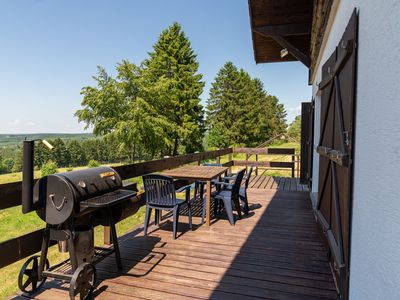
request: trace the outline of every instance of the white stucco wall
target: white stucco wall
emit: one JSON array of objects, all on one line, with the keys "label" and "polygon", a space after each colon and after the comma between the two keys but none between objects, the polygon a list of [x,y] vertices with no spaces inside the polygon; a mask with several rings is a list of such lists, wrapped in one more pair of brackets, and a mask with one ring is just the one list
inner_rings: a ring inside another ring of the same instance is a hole
[{"label": "white stucco wall", "polygon": [[[321,79],[320,68],[324,61],[330,56],[340,39],[354,8],[357,7],[359,11],[359,32],[356,123],[354,174],[353,207],[351,239],[350,286],[350,299],[400,299],[400,1],[396,0],[375,1],[371,0],[341,0],[337,10],[314,82],[314,87]],[[317,191],[318,157],[314,158],[313,191]],[[317,114],[316,126],[315,131],[319,131],[319,115]]]}]

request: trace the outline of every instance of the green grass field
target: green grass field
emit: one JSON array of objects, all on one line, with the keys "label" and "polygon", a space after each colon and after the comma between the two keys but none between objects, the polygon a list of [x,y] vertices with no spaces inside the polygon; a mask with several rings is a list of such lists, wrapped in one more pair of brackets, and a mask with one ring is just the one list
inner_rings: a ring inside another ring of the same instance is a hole
[{"label": "green grass field", "polygon": [[[44,228],[45,224],[34,212],[24,215],[21,211],[21,206],[0,210],[0,242],[4,241],[41,228]],[[0,269],[0,299],[13,295],[18,292],[17,281],[18,272],[25,260],[22,260],[6,267]],[[136,214],[118,223],[116,228],[119,236],[129,231],[138,225],[143,223],[144,219],[144,208],[142,207]],[[58,262],[67,255],[58,251],[55,245],[49,250],[49,257],[50,265]],[[0,184],[9,182],[20,181],[22,177],[22,173],[13,173],[0,175]],[[291,156],[269,155],[259,155],[259,161],[291,161]],[[98,226],[95,230],[95,245],[103,245],[103,226]],[[291,171],[273,170],[268,170],[263,175],[276,176],[291,176]],[[299,153],[299,145],[295,143],[285,143],[283,144],[276,144],[270,147],[285,148],[295,148],[297,153]],[[142,178],[139,177],[128,181],[137,183],[139,188],[143,185]],[[233,158],[236,160],[245,160],[245,154],[235,154]],[[220,158],[222,163],[228,161],[228,156],[225,156]],[[35,177],[40,177],[40,171],[35,171]],[[67,171],[67,168],[61,168],[57,171],[62,172]],[[74,171],[85,167],[72,168]],[[255,156],[251,156],[250,161],[255,160]],[[259,170],[260,176],[263,170]],[[234,170],[239,168],[237,166]]]}]

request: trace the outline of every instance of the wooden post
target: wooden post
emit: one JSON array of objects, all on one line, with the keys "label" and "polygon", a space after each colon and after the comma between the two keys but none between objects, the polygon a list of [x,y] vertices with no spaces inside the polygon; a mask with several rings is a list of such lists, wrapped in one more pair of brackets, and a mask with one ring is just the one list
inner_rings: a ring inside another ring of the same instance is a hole
[{"label": "wooden post", "polygon": [[249,157],[246,153],[246,160],[245,158],[246,164],[245,169],[246,167],[246,174],[248,170],[248,159]]},{"label": "wooden post", "polygon": [[296,177],[295,176],[295,157],[296,156],[292,155],[292,164],[293,162],[292,169],[292,178]]},{"label": "wooden post", "polygon": [[220,156],[216,157],[216,163],[219,164],[220,164]]},{"label": "wooden post", "polygon": [[209,226],[210,226],[210,219],[211,201],[211,181],[209,180],[207,180],[206,185],[206,225]]},{"label": "wooden post", "polygon": [[111,230],[109,226],[104,226],[104,238],[103,236],[104,245],[111,245],[112,241],[111,232]]},{"label": "wooden post", "polygon": [[296,155],[297,170],[297,177],[300,177],[300,156],[298,155]]},{"label": "wooden post", "polygon": [[[256,177],[258,174],[258,167],[256,164],[255,173]],[[256,162],[258,162],[258,154],[255,155],[256,159]]]}]

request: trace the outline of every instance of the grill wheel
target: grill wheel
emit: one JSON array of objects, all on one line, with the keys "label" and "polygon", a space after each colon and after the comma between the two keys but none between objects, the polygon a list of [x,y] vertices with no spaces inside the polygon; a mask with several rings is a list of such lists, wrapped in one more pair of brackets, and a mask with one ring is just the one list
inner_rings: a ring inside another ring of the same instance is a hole
[{"label": "grill wheel", "polygon": [[72,300],[79,294],[79,299],[91,299],[96,279],[96,271],[94,265],[87,263],[83,263],[77,268],[72,277],[70,284],[69,292],[70,298]]},{"label": "grill wheel", "polygon": [[[46,279],[44,276],[41,281],[38,281],[39,265],[39,260],[40,256],[36,255],[38,256],[33,256],[28,259],[23,265],[20,271],[18,278],[18,285],[21,291],[30,294],[34,293],[38,289],[42,286]],[[45,270],[49,268],[49,262],[46,258]]]}]

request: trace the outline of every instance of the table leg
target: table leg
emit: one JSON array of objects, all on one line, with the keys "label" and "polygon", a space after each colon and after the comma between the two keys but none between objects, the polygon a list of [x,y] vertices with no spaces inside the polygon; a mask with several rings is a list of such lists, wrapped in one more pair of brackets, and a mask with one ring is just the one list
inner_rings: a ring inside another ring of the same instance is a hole
[{"label": "table leg", "polygon": [[209,226],[210,226],[210,219],[211,201],[211,182],[209,179],[206,183],[206,225]]}]

